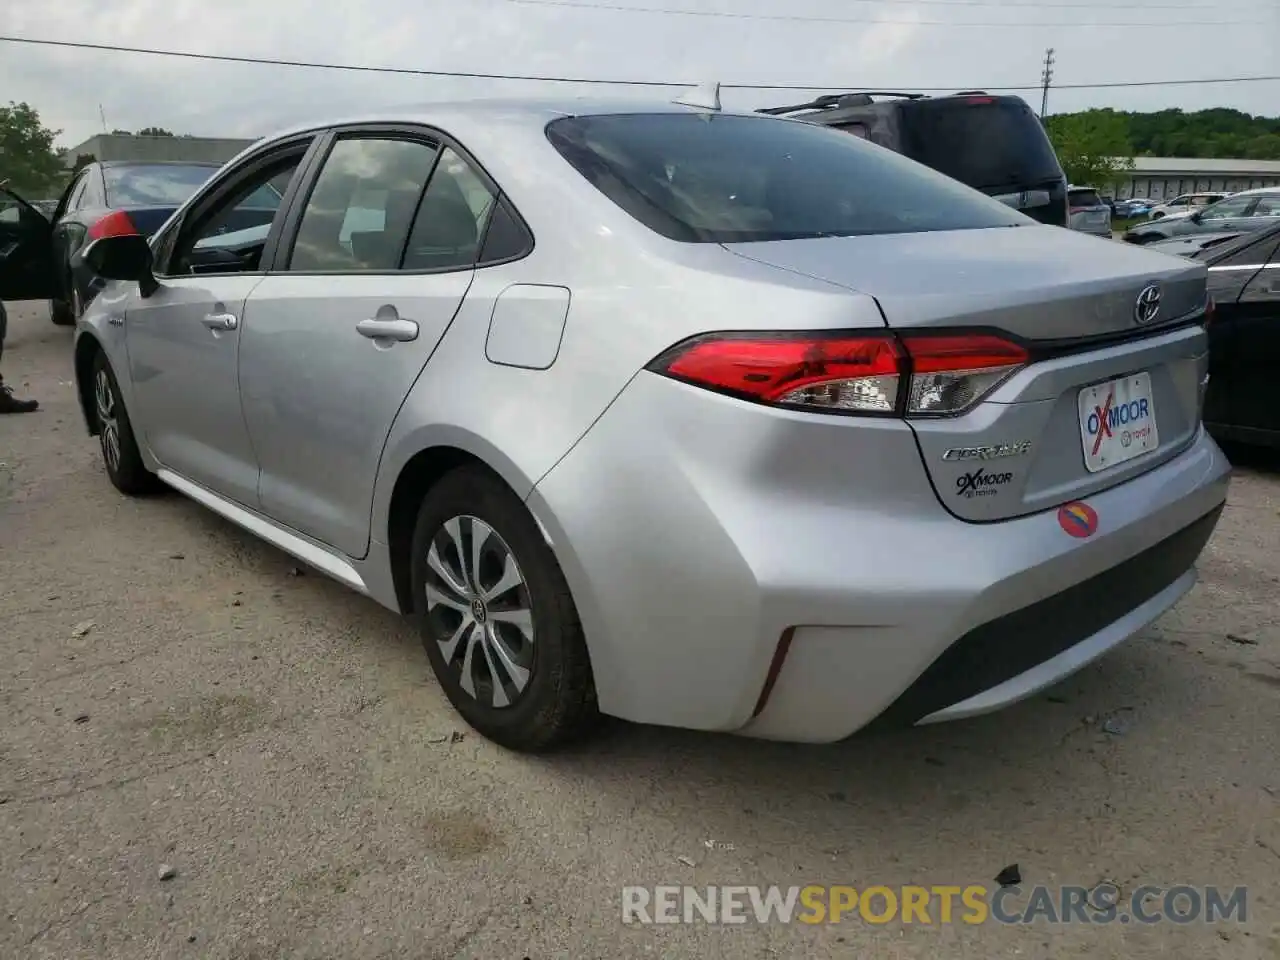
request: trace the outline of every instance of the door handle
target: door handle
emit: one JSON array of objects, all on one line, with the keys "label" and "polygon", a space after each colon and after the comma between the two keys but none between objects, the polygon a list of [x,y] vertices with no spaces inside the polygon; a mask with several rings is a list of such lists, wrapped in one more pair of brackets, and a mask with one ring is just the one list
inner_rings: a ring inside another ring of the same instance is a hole
[{"label": "door handle", "polygon": [[414,321],[400,318],[394,319],[371,318],[360,321],[356,326],[357,332],[364,337],[375,340],[390,340],[402,342],[407,342],[415,340],[419,334],[419,325]]},{"label": "door handle", "polygon": [[205,315],[202,321],[207,328],[217,331],[230,331],[235,330],[238,326],[238,319],[234,314],[226,313],[220,314],[211,314]]}]

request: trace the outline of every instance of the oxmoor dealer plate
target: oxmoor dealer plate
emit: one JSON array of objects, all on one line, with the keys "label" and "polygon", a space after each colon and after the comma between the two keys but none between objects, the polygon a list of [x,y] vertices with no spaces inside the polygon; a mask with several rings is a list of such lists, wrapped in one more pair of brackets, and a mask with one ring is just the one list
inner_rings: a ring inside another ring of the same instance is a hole
[{"label": "oxmoor dealer plate", "polygon": [[1079,419],[1086,469],[1093,473],[1118,465],[1157,448],[1159,444],[1150,374],[1144,372],[1085,388],[1078,395]]}]

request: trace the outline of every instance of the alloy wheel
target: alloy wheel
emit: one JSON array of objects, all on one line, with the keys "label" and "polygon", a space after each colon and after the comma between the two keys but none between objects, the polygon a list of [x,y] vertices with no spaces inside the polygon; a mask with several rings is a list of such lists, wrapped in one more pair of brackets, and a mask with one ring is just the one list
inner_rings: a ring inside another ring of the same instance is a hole
[{"label": "alloy wheel", "polygon": [[534,668],[535,630],[528,586],[514,554],[503,538],[480,518],[460,514],[442,524],[430,540],[426,560],[426,602],[428,626],[446,667],[456,678],[463,691],[483,705],[501,709],[512,706],[527,688]]},{"label": "alloy wheel", "polygon": [[121,459],[119,424],[116,414],[116,401],[114,391],[107,371],[103,369],[98,371],[95,381],[95,401],[103,455],[109,470],[115,473],[119,470]]}]

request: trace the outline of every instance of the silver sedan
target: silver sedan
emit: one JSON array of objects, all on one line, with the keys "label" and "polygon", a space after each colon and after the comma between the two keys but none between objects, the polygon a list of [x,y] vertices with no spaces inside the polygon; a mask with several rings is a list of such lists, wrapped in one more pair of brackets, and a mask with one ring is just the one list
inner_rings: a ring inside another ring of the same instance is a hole
[{"label": "silver sedan", "polygon": [[[798,121],[724,111],[714,99],[700,104],[477,103],[394,110],[286,131],[252,145],[195,194],[149,242],[126,228],[104,230],[84,255],[109,282],[77,326],[74,366],[88,430],[100,438],[107,477],[128,496],[167,485],[419,624],[427,655],[449,700],[478,731],[517,750],[544,750],[590,729],[597,715],[794,741],[836,741],[871,723],[930,723],[986,712],[1031,695],[1114,648],[1184,596],[1225,500],[1228,464],[1200,424],[1206,369],[1206,273],[1203,265],[1042,225],[928,168],[841,132]],[[264,183],[283,185],[283,201],[255,226],[245,201]],[[28,290],[37,287],[41,236],[18,233]],[[0,294],[17,273],[0,262]]]}]

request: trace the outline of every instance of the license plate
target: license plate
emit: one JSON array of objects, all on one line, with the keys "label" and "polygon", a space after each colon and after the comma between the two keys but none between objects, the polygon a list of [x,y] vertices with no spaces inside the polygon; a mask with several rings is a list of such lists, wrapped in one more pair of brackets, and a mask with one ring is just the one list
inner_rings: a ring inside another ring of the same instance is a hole
[{"label": "license plate", "polygon": [[1144,372],[1085,388],[1080,391],[1078,399],[1079,418],[1085,465],[1089,472],[1095,473],[1125,462],[1157,448],[1159,443],[1150,374]]}]

